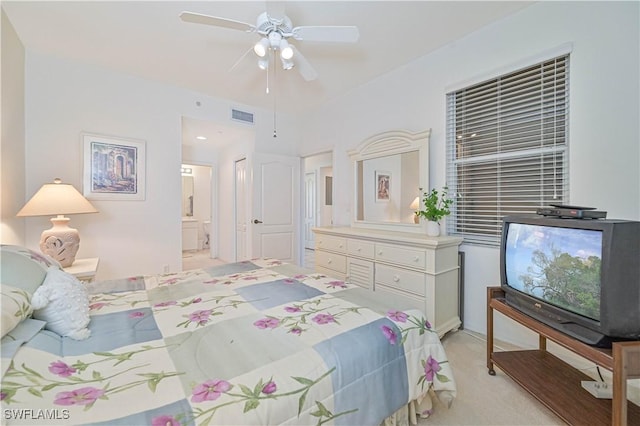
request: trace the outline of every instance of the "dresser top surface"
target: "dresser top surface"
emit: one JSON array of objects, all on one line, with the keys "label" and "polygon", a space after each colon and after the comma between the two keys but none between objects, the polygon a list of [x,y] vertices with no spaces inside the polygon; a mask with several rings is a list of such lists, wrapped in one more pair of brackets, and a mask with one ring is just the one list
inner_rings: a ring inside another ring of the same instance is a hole
[{"label": "dresser top surface", "polygon": [[448,236],[431,237],[424,234],[391,231],[343,226],[330,226],[326,227],[317,227],[312,230],[317,234],[322,234],[347,237],[359,238],[384,242],[413,244],[434,247],[458,246],[464,240],[460,237]]}]

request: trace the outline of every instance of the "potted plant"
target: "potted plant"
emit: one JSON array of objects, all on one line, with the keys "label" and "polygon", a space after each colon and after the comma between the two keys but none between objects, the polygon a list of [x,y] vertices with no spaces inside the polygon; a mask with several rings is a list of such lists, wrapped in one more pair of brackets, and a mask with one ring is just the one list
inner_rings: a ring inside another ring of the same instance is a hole
[{"label": "potted plant", "polygon": [[416,215],[427,220],[427,235],[432,236],[438,236],[440,233],[439,221],[443,218],[451,213],[450,208],[454,201],[453,199],[448,198],[448,189],[446,186],[440,191],[433,189],[429,192],[424,192],[422,201],[425,209],[416,211]]}]

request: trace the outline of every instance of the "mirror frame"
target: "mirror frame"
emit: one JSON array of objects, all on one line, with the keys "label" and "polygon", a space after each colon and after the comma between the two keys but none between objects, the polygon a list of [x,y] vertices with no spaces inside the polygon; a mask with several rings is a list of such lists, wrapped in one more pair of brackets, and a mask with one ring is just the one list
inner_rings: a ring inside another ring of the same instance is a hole
[{"label": "mirror frame", "polygon": [[354,191],[352,199],[352,227],[419,233],[426,233],[426,224],[422,220],[418,224],[412,223],[367,221],[357,219],[357,210],[359,189],[357,175],[358,171],[357,162],[365,160],[400,154],[412,151],[418,151],[419,171],[419,180],[417,190],[422,187],[424,192],[429,186],[429,143],[431,128],[417,133],[401,130],[389,131],[377,134],[363,141],[356,149],[347,151],[352,163],[352,175],[354,186]]}]

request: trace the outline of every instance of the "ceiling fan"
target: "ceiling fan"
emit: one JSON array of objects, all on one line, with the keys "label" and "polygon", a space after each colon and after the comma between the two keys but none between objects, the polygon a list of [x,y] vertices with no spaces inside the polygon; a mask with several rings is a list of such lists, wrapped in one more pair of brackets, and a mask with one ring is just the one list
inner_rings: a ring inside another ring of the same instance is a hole
[{"label": "ceiling fan", "polygon": [[209,25],[243,31],[249,33],[258,33],[262,38],[252,47],[258,58],[258,66],[262,69],[268,69],[270,57],[279,54],[283,69],[288,70],[295,67],[306,81],[311,81],[317,78],[317,73],[308,61],[288,40],[323,42],[354,43],[359,39],[359,32],[357,26],[302,26],[294,27],[289,17],[279,11],[270,10],[259,14],[255,25],[230,19],[185,11],[180,14],[180,18],[186,22]]}]

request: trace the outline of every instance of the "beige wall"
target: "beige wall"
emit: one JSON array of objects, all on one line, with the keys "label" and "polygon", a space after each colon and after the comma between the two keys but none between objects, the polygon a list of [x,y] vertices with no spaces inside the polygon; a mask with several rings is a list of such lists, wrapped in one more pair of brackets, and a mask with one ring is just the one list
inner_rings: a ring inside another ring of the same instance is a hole
[{"label": "beige wall", "polygon": [[2,9],[1,16],[1,49],[2,53],[1,70],[1,129],[0,152],[1,161],[0,172],[1,195],[0,206],[0,242],[4,244],[24,245],[25,235],[25,220],[15,216],[25,201],[25,99],[24,95],[25,81],[24,73],[25,67],[25,54],[24,49],[13,27]]}]

